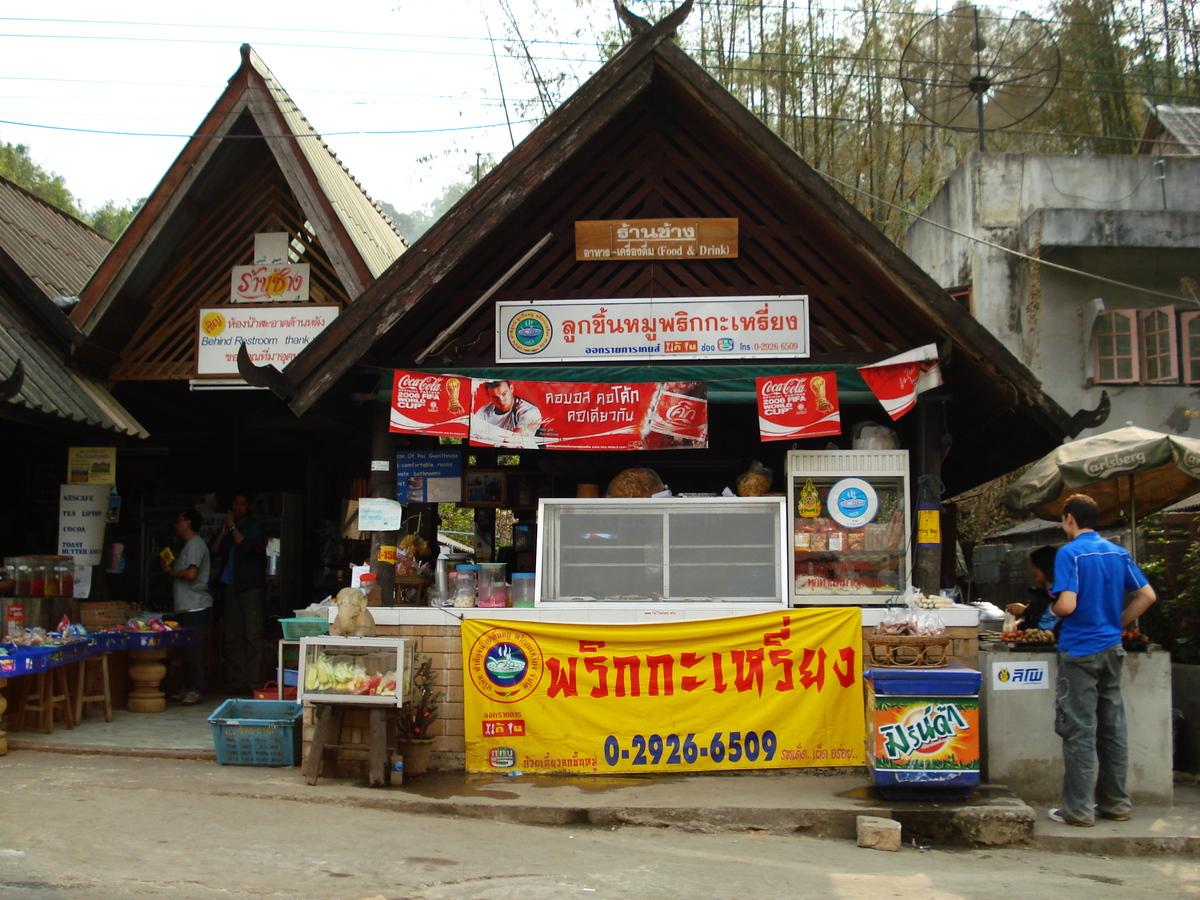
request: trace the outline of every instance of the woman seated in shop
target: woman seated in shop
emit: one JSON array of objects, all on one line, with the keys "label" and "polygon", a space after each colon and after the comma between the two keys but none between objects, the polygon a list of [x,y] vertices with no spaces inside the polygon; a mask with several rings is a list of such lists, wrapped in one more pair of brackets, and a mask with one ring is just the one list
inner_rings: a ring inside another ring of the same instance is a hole
[{"label": "woman seated in shop", "polygon": [[1017,630],[1039,629],[1053,631],[1058,620],[1049,610],[1055,599],[1049,589],[1054,580],[1054,565],[1057,549],[1052,546],[1043,546],[1033,551],[1030,556],[1030,564],[1035,585],[1029,589],[1030,599],[1026,604],[1016,603],[1008,604],[1006,611],[1018,617]]}]

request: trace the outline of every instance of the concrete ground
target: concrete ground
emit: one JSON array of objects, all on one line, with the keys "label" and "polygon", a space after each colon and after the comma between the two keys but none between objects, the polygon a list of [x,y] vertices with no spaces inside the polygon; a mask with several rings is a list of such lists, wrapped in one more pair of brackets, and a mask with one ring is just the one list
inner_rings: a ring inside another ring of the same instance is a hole
[{"label": "concrete ground", "polygon": [[[206,720],[220,701],[188,707],[170,703],[164,713],[148,714],[116,710],[112,724],[94,716],[71,731],[56,727],[54,735],[9,732],[9,756],[0,766],[15,765],[31,753],[71,754],[71,769],[87,769],[89,756],[97,772],[137,790],[152,760],[156,778],[184,793],[263,798],[540,825],[624,825],[667,826],[695,832],[756,831],[854,839],[857,816],[870,815],[900,820],[906,846],[945,844],[1030,846],[1046,850],[1119,856],[1161,854],[1200,855],[1200,785],[1177,784],[1173,806],[1137,808],[1130,823],[1098,822],[1094,828],[1076,828],[1050,822],[1043,807],[1032,807],[1001,786],[983,786],[969,801],[889,801],[879,798],[869,774],[862,771],[777,770],[760,773],[642,777],[467,776],[461,773],[432,773],[419,780],[372,790],[360,781],[324,778],[307,786],[298,769],[217,765],[211,727]],[[132,764],[125,768],[110,757],[129,757]]]}]

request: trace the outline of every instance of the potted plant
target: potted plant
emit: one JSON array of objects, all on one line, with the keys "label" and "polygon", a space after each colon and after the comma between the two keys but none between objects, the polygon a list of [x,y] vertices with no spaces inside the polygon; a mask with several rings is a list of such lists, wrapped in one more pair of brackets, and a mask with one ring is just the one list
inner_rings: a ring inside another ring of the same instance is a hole
[{"label": "potted plant", "polygon": [[435,688],[436,676],[431,657],[417,654],[414,661],[409,698],[402,706],[398,717],[397,728],[398,750],[403,760],[405,777],[416,777],[424,774],[428,766],[433,740],[429,732],[430,728],[437,720],[443,692]]}]

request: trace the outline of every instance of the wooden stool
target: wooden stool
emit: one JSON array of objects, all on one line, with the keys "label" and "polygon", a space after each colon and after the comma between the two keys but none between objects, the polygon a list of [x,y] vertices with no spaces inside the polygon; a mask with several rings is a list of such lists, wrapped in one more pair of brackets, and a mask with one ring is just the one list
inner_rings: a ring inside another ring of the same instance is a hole
[{"label": "wooden stool", "polygon": [[[336,762],[336,750],[346,748],[360,748],[361,745],[341,744],[343,715],[347,704],[314,703],[316,721],[308,754],[303,763],[303,775],[309,785],[316,785],[323,760],[332,769]],[[369,787],[391,785],[391,755],[396,745],[398,709],[394,706],[384,707],[370,707],[370,740],[368,782]]]},{"label": "wooden stool", "polygon": [[[78,684],[75,698],[74,717],[76,722],[80,722],[83,718],[90,718],[89,703],[103,703],[105,722],[112,722],[113,714],[108,664],[109,652],[101,652],[84,658],[79,665]],[[99,689],[93,693],[87,693],[87,678],[89,664],[98,664],[98,669],[93,665],[92,669],[93,681],[99,680]]]},{"label": "wooden stool", "polygon": [[22,721],[31,713],[38,714],[39,728],[43,733],[52,734],[55,710],[61,710],[63,723],[69,730],[74,727],[73,713],[66,670],[64,666],[55,666],[33,676],[32,684],[27,686],[20,715]]}]

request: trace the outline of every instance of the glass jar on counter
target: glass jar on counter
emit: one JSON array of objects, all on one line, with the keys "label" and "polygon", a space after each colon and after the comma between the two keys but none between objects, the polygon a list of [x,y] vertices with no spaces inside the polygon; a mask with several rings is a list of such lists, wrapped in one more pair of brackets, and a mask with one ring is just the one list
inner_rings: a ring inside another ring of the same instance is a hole
[{"label": "glass jar on counter", "polygon": [[455,589],[453,605],[460,608],[472,607],[476,606],[479,572],[481,566],[474,564],[461,564],[456,567],[455,576]]},{"label": "glass jar on counter", "polygon": [[360,576],[360,581],[359,590],[365,595],[368,607],[377,607],[381,605],[381,590],[377,580],[377,575],[368,573]]},{"label": "glass jar on counter", "polygon": [[502,608],[508,606],[507,586],[505,580],[506,563],[481,563],[477,606],[491,608]]},{"label": "glass jar on counter", "polygon": [[509,594],[512,608],[532,608],[535,604],[535,573],[513,573]]}]

